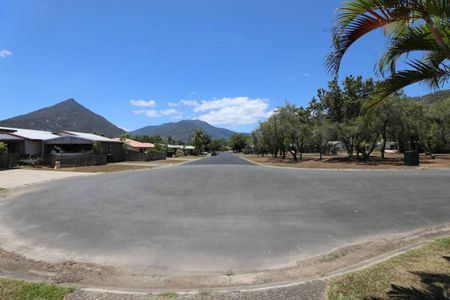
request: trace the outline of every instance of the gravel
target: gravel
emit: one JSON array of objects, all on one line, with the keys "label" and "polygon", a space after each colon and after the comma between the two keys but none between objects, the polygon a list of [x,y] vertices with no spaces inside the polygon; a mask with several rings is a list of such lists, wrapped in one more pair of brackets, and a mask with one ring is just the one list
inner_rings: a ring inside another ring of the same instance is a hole
[{"label": "gravel", "polygon": [[[286,300],[299,300],[297,299],[320,300],[325,299],[326,282],[322,281],[313,281],[310,282],[294,286],[279,288],[269,289],[258,291],[238,291],[218,293],[203,291],[195,295],[178,296],[176,299],[183,300],[275,300],[279,299]],[[162,300],[173,299],[175,298],[162,297],[155,295],[148,295],[120,294],[100,292],[95,292],[78,290],[73,293],[65,297],[65,300],[149,300]]]}]

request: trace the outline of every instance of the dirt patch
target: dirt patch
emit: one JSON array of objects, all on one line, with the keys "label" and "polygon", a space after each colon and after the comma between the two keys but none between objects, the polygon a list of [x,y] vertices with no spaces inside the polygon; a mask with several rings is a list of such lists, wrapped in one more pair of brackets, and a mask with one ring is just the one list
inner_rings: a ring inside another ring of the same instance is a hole
[{"label": "dirt patch", "polygon": [[111,266],[103,266],[80,262],[69,261],[58,263],[52,263],[32,260],[7,251],[0,250],[0,275],[17,278],[55,283],[69,284],[77,286],[90,286],[114,288],[125,288],[145,290],[161,289],[192,290],[193,288],[218,290],[239,288],[244,289],[257,286],[269,286],[283,284],[297,283],[319,279],[349,271],[352,271],[379,261],[399,252],[406,250],[442,236],[450,236],[450,225],[443,226],[417,232],[373,238],[368,241],[336,249],[328,253],[296,261],[293,267],[242,274],[232,274],[232,272],[216,273],[179,273],[171,275],[141,274],[120,270]]},{"label": "dirt patch", "polygon": [[49,263],[28,259],[14,253],[8,252],[0,249],[0,274],[3,276],[23,279],[28,280],[36,280],[51,283],[56,283],[77,284],[88,283],[90,284],[95,282],[100,283],[105,276],[110,276],[115,273],[112,268],[95,266],[97,265],[70,261],[59,263]]},{"label": "dirt patch", "polygon": [[[323,156],[322,161],[317,154],[304,154],[303,159],[296,161],[292,158],[288,157],[285,159],[277,158],[273,158],[270,156],[241,155],[241,157],[260,164],[283,167],[302,168],[335,169],[406,169],[410,168],[404,165],[403,156],[404,155],[387,153],[384,160],[377,156],[373,156],[367,161],[356,159],[358,158],[350,159],[345,155],[331,156]],[[438,154],[434,159],[429,156],[421,155],[420,158],[420,168],[435,169],[450,168],[450,154]]]}]

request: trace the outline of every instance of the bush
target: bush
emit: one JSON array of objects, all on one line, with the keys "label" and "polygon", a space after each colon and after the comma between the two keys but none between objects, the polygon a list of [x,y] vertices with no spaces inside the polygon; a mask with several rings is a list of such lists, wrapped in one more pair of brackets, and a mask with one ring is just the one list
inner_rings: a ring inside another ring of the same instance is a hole
[{"label": "bush", "polygon": [[8,153],[8,147],[6,143],[2,142],[0,142],[0,154]]},{"label": "bush", "polygon": [[30,166],[35,167],[42,164],[43,161],[41,157],[39,156],[30,156],[19,160],[19,165],[26,166]]}]

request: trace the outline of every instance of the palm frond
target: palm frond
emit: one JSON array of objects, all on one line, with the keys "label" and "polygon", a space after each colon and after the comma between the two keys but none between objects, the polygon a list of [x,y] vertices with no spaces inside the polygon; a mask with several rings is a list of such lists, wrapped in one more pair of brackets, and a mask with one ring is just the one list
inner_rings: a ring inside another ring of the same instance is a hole
[{"label": "palm frond", "polygon": [[407,63],[412,69],[402,71],[392,74],[390,78],[379,83],[374,96],[363,109],[369,113],[369,114],[385,99],[392,94],[400,90],[409,85],[420,82],[424,83],[431,89],[436,89],[447,83],[450,78],[450,67],[445,65],[439,65],[432,62],[425,62],[421,60],[414,60]]},{"label": "palm frond", "polygon": [[346,1],[338,11],[338,19],[333,29],[333,43],[334,49],[328,56],[326,60],[326,66],[329,72],[337,74],[343,57],[346,52],[354,42],[364,35],[374,30],[391,24],[395,27],[390,29],[390,31],[399,33],[404,31],[408,23],[416,18],[420,18],[421,13],[414,10],[411,1],[403,0],[355,0],[355,1]]},{"label": "palm frond", "polygon": [[422,26],[410,28],[400,36],[393,37],[389,42],[388,48],[379,61],[376,71],[383,76],[389,72],[391,74],[395,73],[396,65],[399,58],[403,55],[407,55],[414,51],[427,51],[434,54],[429,56],[430,58],[440,59],[441,54],[445,56],[445,52],[440,50],[439,46],[434,39],[428,27],[424,25],[420,25]]},{"label": "palm frond", "polygon": [[426,9],[427,7],[427,13],[435,17],[447,19],[450,17],[450,2],[447,0],[427,0],[427,4]]}]

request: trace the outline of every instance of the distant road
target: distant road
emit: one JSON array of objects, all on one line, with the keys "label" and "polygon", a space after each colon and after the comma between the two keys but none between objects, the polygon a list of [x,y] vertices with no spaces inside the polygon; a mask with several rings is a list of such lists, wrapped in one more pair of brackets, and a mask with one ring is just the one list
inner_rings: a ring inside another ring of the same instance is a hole
[{"label": "distant road", "polygon": [[42,185],[38,190],[0,202],[1,225],[14,235],[14,241],[32,250],[39,249],[40,256],[77,259],[87,262],[108,263],[153,272],[197,271],[238,272],[268,269],[287,263],[300,256],[320,253],[374,235],[407,231],[450,222],[450,170],[384,171],[334,171],[267,168],[251,164],[229,153],[221,154],[179,166],[146,171],[109,174],[72,179]]}]

